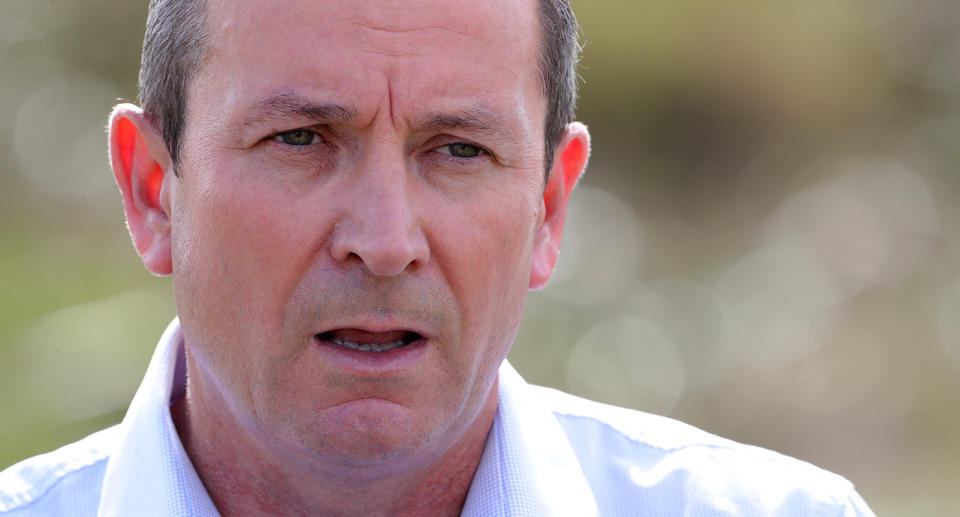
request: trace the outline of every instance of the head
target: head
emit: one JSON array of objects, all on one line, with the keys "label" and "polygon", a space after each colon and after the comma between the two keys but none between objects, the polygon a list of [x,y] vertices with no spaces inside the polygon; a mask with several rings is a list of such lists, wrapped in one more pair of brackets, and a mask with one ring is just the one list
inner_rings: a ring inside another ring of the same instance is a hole
[{"label": "head", "polygon": [[[160,21],[186,24],[186,37],[203,43],[172,54],[183,63],[153,68],[152,50],[145,50],[142,78],[144,109],[122,104],[111,117],[111,158],[134,243],[149,270],[172,275],[190,370],[189,395],[213,401],[221,419],[258,438],[271,454],[293,461],[345,465],[424,464],[438,460],[496,404],[496,372],[517,334],[527,289],[544,286],[556,262],[569,193],[585,167],[589,146],[586,127],[570,121],[574,93],[575,29],[568,9],[549,2],[500,0],[480,5],[468,0],[373,1],[367,2],[237,0],[212,2],[185,18],[160,12],[162,1],[153,5],[146,46],[169,47],[178,36],[164,36]],[[545,51],[551,30],[566,30],[567,58]],[[571,67],[557,77],[544,71],[567,59]],[[566,19],[548,28],[546,11],[566,13]]]}]

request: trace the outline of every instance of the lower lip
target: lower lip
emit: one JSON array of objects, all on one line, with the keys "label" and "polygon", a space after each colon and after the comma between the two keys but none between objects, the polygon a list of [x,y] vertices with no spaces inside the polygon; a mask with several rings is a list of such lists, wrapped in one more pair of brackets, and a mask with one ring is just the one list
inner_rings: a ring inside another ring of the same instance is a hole
[{"label": "lower lip", "polygon": [[419,363],[427,353],[429,343],[427,338],[422,338],[407,345],[380,352],[354,350],[322,339],[315,335],[313,339],[327,364],[347,370],[351,370],[360,373],[375,373],[380,375],[407,370]]}]

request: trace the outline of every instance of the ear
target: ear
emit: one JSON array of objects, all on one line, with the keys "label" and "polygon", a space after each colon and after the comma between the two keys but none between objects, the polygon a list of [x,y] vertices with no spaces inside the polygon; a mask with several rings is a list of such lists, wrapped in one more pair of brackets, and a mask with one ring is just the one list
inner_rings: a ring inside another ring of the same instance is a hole
[{"label": "ear", "polygon": [[567,206],[570,194],[585,170],[590,150],[590,138],[586,126],[576,121],[568,125],[562,138],[554,153],[553,162],[544,192],[541,210],[542,216],[534,235],[529,288],[536,290],[545,286],[553,271],[557,260],[562,239]]},{"label": "ear", "polygon": [[109,120],[109,153],[114,176],[121,193],[127,225],[135,248],[149,271],[156,275],[169,275],[172,271],[169,191],[172,181],[173,171],[169,154],[160,133],[140,108],[131,104],[120,104],[114,108]]}]

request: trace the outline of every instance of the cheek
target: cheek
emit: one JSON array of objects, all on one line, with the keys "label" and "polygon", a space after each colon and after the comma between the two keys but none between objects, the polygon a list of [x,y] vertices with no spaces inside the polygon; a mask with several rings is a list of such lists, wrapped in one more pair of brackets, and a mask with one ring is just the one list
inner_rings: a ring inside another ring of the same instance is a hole
[{"label": "cheek", "polygon": [[[205,358],[233,378],[234,384],[254,374],[248,365],[263,364],[269,355],[289,352],[255,345],[259,343],[287,343],[282,330],[284,304],[310,256],[311,245],[297,218],[290,215],[297,211],[297,202],[264,185],[235,180],[220,181],[216,188],[194,187],[178,199],[173,230],[174,280],[178,311],[184,329],[198,358]],[[227,170],[217,177],[233,179]]]},{"label": "cheek", "polygon": [[498,197],[496,202],[484,200],[479,196],[466,205],[461,200],[435,212],[439,214],[431,251],[465,313],[465,320],[472,324],[473,332],[484,332],[485,336],[472,336],[481,342],[492,341],[498,346],[504,341],[512,341],[522,314],[529,279],[533,229],[537,218],[528,197],[515,195],[508,198]]},{"label": "cheek", "polygon": [[[193,190],[193,197],[183,202],[181,219],[188,221],[187,226],[176,233],[175,244],[181,270],[188,272],[201,295],[222,296],[205,301],[226,307],[238,307],[272,296],[289,284],[291,278],[311,251],[311,241],[303,216],[297,216],[298,200],[261,182],[235,180],[222,182],[215,188]],[[267,314],[249,313],[264,318]],[[228,171],[218,177],[230,177]],[[244,298],[237,298],[237,293],[244,293]]]}]

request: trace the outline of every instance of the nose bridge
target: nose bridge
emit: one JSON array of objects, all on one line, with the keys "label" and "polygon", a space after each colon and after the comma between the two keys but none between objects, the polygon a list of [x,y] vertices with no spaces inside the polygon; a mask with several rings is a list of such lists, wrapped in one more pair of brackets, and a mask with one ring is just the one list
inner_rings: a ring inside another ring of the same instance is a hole
[{"label": "nose bridge", "polygon": [[381,141],[363,154],[347,182],[348,187],[341,202],[346,205],[345,216],[339,223],[333,240],[332,251],[335,259],[344,263],[355,261],[362,263],[371,273],[383,276],[393,276],[428,260],[429,253],[414,195],[414,181],[407,169],[402,150]]}]

